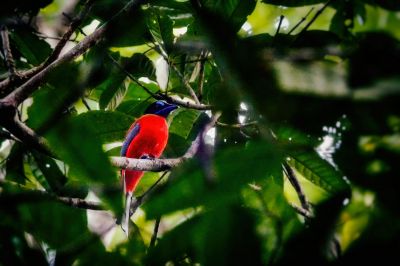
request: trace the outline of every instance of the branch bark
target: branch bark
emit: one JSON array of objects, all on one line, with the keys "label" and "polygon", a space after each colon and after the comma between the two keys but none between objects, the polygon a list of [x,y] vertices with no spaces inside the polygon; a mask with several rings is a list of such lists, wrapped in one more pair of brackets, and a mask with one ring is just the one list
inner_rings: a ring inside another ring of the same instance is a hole
[{"label": "branch bark", "polygon": [[62,64],[73,60],[85,52],[99,41],[107,28],[103,25],[85,38],[73,48],[61,57],[56,60],[47,66],[18,88],[2,100],[12,103],[16,107],[32,94],[39,86],[43,82],[45,77],[54,69]]},{"label": "branch bark", "polygon": [[12,54],[9,41],[9,34],[8,30],[6,26],[3,26],[3,27],[0,32],[1,37],[2,41],[2,45],[6,64],[7,67],[9,72],[9,78],[10,80],[14,80],[19,77],[15,67],[15,63]]},{"label": "branch bark", "polygon": [[105,208],[98,202],[89,201],[79,198],[60,197],[54,194],[50,193],[46,191],[37,190],[33,190],[25,188],[18,184],[4,180],[0,179],[0,187],[9,186],[17,187],[23,191],[12,193],[4,193],[4,192],[0,194],[0,204],[16,204],[35,201],[56,201],[71,207],[84,209],[99,210],[105,210]]},{"label": "branch bark", "polygon": [[[301,213],[308,214],[312,213],[311,212],[310,205],[300,184],[292,168],[285,162],[283,164],[283,169],[288,179],[295,190],[298,196],[301,206],[302,210]],[[297,211],[299,211],[299,208],[296,208]]]},{"label": "branch bark", "polygon": [[8,78],[0,82],[0,91],[4,90],[9,87],[14,85],[18,85],[22,84],[45,68],[47,66],[56,60],[59,56],[62,50],[82,21],[87,15],[89,11],[92,4],[93,0],[88,0],[84,5],[82,10],[71,22],[67,30],[61,38],[57,44],[53,51],[50,55],[46,60],[46,61],[39,65],[28,70],[18,73],[17,74],[18,79],[14,79],[12,75]]},{"label": "branch bark", "polygon": [[164,159],[137,159],[122,157],[110,157],[111,162],[114,166],[122,169],[158,172],[168,170],[177,166],[194,157],[197,152],[202,138],[204,138],[205,133],[214,126],[215,126],[216,122],[220,116],[220,113],[216,113],[212,118],[209,123],[207,123],[197,136],[188,149],[184,155],[178,158]]}]

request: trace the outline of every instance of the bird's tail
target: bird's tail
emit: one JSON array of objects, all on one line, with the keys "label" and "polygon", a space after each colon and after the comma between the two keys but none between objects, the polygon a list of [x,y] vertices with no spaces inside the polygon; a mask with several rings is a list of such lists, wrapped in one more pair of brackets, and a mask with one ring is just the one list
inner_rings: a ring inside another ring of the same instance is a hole
[{"label": "bird's tail", "polygon": [[121,172],[123,180],[124,185],[125,199],[125,210],[123,214],[123,216],[121,220],[121,227],[127,237],[129,234],[129,230],[128,225],[129,227],[130,213],[130,208],[132,200],[133,192],[135,189],[140,180],[144,173],[144,172],[140,171],[128,170],[122,170]]},{"label": "bird's tail", "polygon": [[125,195],[125,208],[121,221],[121,227],[122,229],[125,233],[128,238],[129,235],[129,228],[130,212],[130,208],[132,200],[132,197],[133,193],[131,192],[126,192]]}]

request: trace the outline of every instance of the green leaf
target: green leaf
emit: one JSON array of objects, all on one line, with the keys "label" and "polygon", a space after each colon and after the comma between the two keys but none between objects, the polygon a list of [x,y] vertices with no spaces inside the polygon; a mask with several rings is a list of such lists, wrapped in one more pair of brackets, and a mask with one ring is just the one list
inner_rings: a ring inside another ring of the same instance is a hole
[{"label": "green leaf", "polygon": [[43,40],[39,39],[34,33],[27,29],[21,29],[13,32],[12,31],[11,38],[15,43],[19,51],[27,60],[30,64],[34,65],[38,65],[44,61],[48,57],[52,51],[49,44]]},{"label": "green leaf", "polygon": [[205,123],[209,122],[210,118],[203,112],[199,112],[194,110],[178,109],[171,114],[172,118],[171,124],[169,128],[169,138],[167,147],[164,152],[164,156],[169,157],[176,157],[181,156],[185,153],[199,133],[200,130]]},{"label": "green leaf", "polygon": [[[151,96],[139,85],[133,82],[130,82],[129,86],[123,102],[118,106],[117,111],[125,113],[134,117],[138,117],[142,115],[148,106],[153,100]],[[147,89],[154,93],[160,91],[158,86],[154,81],[149,83],[144,83]]]},{"label": "green leaf", "polygon": [[55,161],[51,158],[41,153],[32,150],[32,154],[40,170],[43,174],[47,181],[47,182],[52,190],[53,191],[57,193],[61,190],[67,181],[67,180],[66,176],[62,173],[59,167]]},{"label": "green leaf", "polygon": [[255,231],[255,220],[253,215],[246,209],[238,204],[233,204],[208,212],[201,224],[199,230],[195,236],[198,239],[200,246],[197,247],[200,259],[203,265],[262,265],[261,258],[261,242]]},{"label": "green leaf", "polygon": [[[198,215],[187,220],[163,236],[155,248],[150,249],[146,259],[147,265],[164,265],[168,261],[173,259],[178,260],[185,255],[188,255],[192,260],[196,259],[193,253],[194,253],[196,244],[196,234],[198,230],[199,223],[201,222],[201,217]],[[174,248],[170,249],[172,245]]]},{"label": "green leaf", "polygon": [[169,128],[169,132],[177,135],[180,136],[185,139],[189,136],[189,134],[194,126],[196,125],[196,121],[197,121],[200,115],[200,112],[196,110],[187,109],[178,109],[174,115],[173,113],[173,119],[171,124]]},{"label": "green leaf", "polygon": [[261,2],[268,4],[281,6],[294,7],[299,7],[307,5],[312,5],[321,3],[325,3],[327,1],[321,0],[264,0]]},{"label": "green leaf", "polygon": [[202,3],[203,5],[212,11],[217,13],[225,19],[229,20],[232,24],[235,30],[236,31],[240,29],[243,24],[246,20],[248,15],[252,13],[256,5],[257,1],[253,0],[227,0],[219,1],[207,0],[203,0]]},{"label": "green leaf", "polygon": [[302,150],[300,151],[289,151],[288,154],[291,157],[288,161],[289,165],[293,167],[307,179],[318,186],[331,193],[335,193],[344,191],[348,192],[350,188],[348,183],[345,180],[342,174],[326,161],[319,156],[315,151],[311,150]]},{"label": "green leaf", "polygon": [[28,13],[31,15],[37,14],[41,8],[43,8],[53,2],[53,0],[38,0],[34,1],[26,0],[17,0],[19,1],[15,1],[9,2],[3,6],[0,12],[0,18],[1,20],[3,16],[15,16],[16,14],[20,15]]},{"label": "green leaf", "polygon": [[123,58],[121,59],[121,63],[124,67],[124,69],[128,71],[131,75],[137,78],[143,77],[147,77],[150,79],[155,80],[155,68],[153,63],[146,55],[139,53],[135,53],[129,58]]},{"label": "green leaf", "polygon": [[[173,180],[168,187],[144,206],[148,217],[157,217],[157,215],[168,213],[181,209],[197,206],[205,204],[211,206],[223,205],[231,202],[237,199],[240,193],[240,189],[246,184],[262,178],[266,178],[281,171],[280,160],[280,154],[271,144],[265,143],[255,143],[247,145],[246,149],[240,148],[233,148],[224,150],[217,154],[215,160],[215,167],[217,178],[212,184],[207,183],[203,175],[202,169],[193,161],[174,171],[170,179]],[[253,162],[263,162],[255,164]]]},{"label": "green leaf", "polygon": [[150,35],[146,26],[146,19],[145,12],[140,8],[123,9],[127,3],[125,0],[98,0],[94,4],[91,13],[100,21],[107,24],[108,29],[105,34],[105,45],[112,47],[125,47],[145,44]]},{"label": "green leaf", "polygon": [[134,118],[130,116],[120,112],[114,111],[113,112],[107,111],[88,111],[74,118],[79,124],[83,124],[90,128],[91,132],[95,138],[99,139],[103,143],[110,143],[116,141],[120,141],[124,139],[126,132],[134,121]]},{"label": "green leaf", "polygon": [[365,2],[370,4],[372,5],[376,5],[389,10],[394,11],[400,11],[400,4],[398,1],[388,0],[364,0]]},{"label": "green leaf", "polygon": [[[75,244],[84,237],[88,237],[86,213],[79,209],[61,205],[60,203],[45,203],[31,202],[35,204],[25,204],[19,206],[20,221],[25,231],[33,235],[38,241],[42,241],[47,244],[52,248],[66,247],[66,246]],[[68,221],[68,226],[66,226],[66,221]]]},{"label": "green leaf", "polygon": [[126,92],[126,88],[123,82],[126,76],[125,74],[121,73],[116,73],[110,77],[97,88],[103,91],[100,97],[99,101],[99,105],[100,109],[110,109],[112,110],[116,108],[122,100]]},{"label": "green leaf", "polygon": [[147,20],[147,25],[152,36],[155,41],[168,53],[171,51],[173,44],[174,37],[173,32],[173,21],[167,16],[161,16],[155,12],[150,11]]},{"label": "green leaf", "polygon": [[[71,172],[75,173],[77,178],[83,182],[93,185],[101,186],[105,188],[118,185],[118,179],[114,170],[111,166],[108,158],[101,147],[101,142],[95,136],[91,129],[83,120],[67,118],[52,128],[48,135],[48,141],[52,147],[58,147],[55,151],[58,157],[68,164]],[[122,200],[118,193],[110,193],[100,195],[112,209],[118,215],[122,213]]]},{"label": "green leaf", "polygon": [[315,147],[315,145],[317,145],[319,141],[314,137],[303,132],[295,128],[284,125],[285,126],[279,126],[275,129],[273,131],[274,135],[278,138],[279,143],[286,145],[297,145],[307,147]]},{"label": "green leaf", "polygon": [[43,251],[36,248],[29,244],[26,237],[26,233],[16,227],[15,216],[0,209],[2,220],[2,224],[0,227],[0,234],[2,237],[1,244],[1,248],[0,265],[48,265],[48,262]]},{"label": "green leaf", "polygon": [[[183,257],[189,257],[192,262],[198,262],[202,265],[261,265],[261,245],[260,240],[255,232],[255,220],[253,216],[249,211],[242,207],[233,204],[222,208],[214,209],[202,215],[199,215],[186,221],[168,233],[160,240],[158,245],[150,251],[147,257],[147,262],[152,265],[162,265],[169,261],[178,261]],[[241,246],[236,244],[241,242]]]},{"label": "green leaf", "polygon": [[8,157],[8,159],[6,163],[6,179],[9,180],[16,182],[20,184],[24,184],[26,180],[26,177],[24,172],[23,163],[24,150],[21,144],[17,143],[15,143],[12,148]]}]

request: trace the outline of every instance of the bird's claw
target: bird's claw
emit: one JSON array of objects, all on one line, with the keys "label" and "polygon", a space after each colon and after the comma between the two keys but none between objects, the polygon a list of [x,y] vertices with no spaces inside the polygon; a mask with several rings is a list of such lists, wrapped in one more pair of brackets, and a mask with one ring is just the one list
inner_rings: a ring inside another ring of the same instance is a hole
[{"label": "bird's claw", "polygon": [[141,156],[140,159],[143,159],[154,160],[155,158],[153,155],[145,154]]}]

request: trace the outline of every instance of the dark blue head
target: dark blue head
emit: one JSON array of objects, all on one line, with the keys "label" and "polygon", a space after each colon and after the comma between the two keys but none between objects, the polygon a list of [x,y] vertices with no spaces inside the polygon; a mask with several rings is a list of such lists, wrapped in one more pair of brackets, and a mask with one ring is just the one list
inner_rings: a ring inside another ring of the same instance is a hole
[{"label": "dark blue head", "polygon": [[166,118],[169,114],[172,111],[178,108],[176,105],[167,103],[167,102],[159,100],[153,103],[146,109],[145,114],[155,114]]}]

